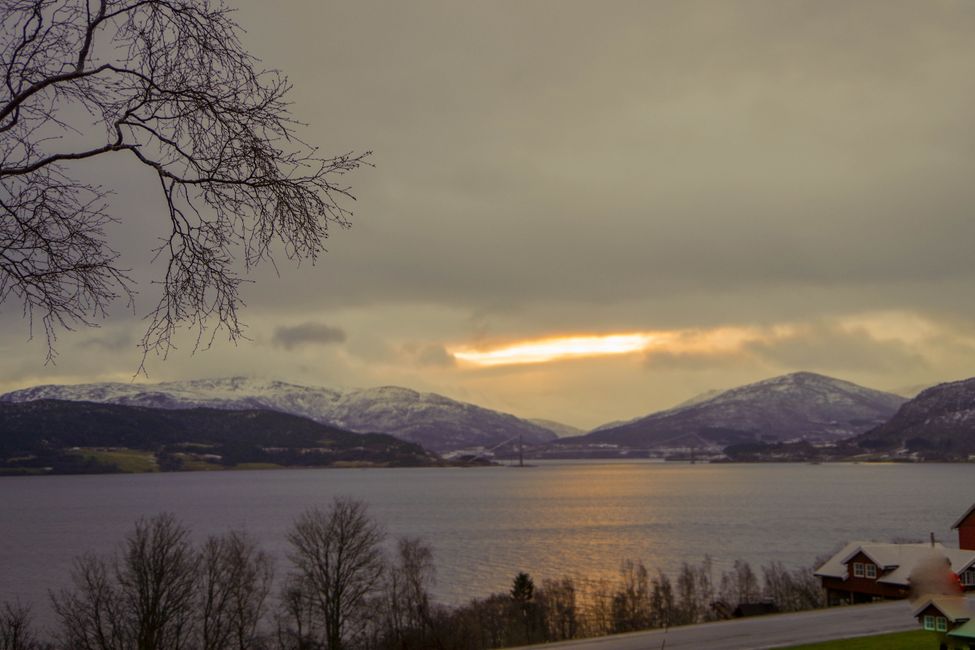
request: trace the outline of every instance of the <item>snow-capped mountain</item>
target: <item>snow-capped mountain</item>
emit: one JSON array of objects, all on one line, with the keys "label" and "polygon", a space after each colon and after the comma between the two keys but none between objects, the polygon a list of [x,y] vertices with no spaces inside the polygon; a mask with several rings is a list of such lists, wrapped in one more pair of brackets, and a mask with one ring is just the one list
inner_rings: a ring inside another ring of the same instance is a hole
[{"label": "snow-capped mountain", "polygon": [[303,416],[350,431],[388,433],[436,451],[444,451],[475,446],[492,446],[521,435],[526,443],[548,442],[556,437],[552,431],[513,416],[431,393],[420,393],[409,389],[390,386],[366,389],[334,389],[303,386],[282,382],[239,377],[146,384],[122,383],[99,383],[75,385],[44,385],[11,392],[0,396],[0,400],[17,402],[44,399],[99,402],[176,409],[200,406],[232,410],[262,408]]},{"label": "snow-capped mountain", "polygon": [[707,443],[721,445],[756,440],[787,440],[800,438],[819,440],[841,439],[861,433],[886,421],[906,400],[900,396],[870,389],[845,381],[808,372],[798,372],[727,390],[705,399],[695,399],[673,408],[611,427],[600,429],[575,440],[582,443],[612,443],[633,446],[676,446]]},{"label": "snow-capped mountain", "polygon": [[[654,414],[655,415],[680,409],[698,404],[707,401],[725,391],[716,389],[712,389],[694,396],[674,406]],[[624,420],[616,420],[602,424],[588,431],[587,433],[593,433],[606,430],[615,429],[639,421],[649,416],[644,415]]]},{"label": "snow-capped mountain", "polygon": [[924,390],[915,398],[905,403],[890,420],[860,436],[858,440],[861,446],[868,448],[892,448],[904,446],[927,455],[967,457],[968,454],[975,453],[975,377],[965,380],[941,384]]}]

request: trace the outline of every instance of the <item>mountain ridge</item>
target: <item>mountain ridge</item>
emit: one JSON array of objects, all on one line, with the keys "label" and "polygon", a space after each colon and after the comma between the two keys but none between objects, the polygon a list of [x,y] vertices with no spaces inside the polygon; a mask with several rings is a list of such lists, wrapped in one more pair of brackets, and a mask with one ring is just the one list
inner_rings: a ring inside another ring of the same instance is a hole
[{"label": "mountain ridge", "polygon": [[939,384],[921,391],[915,398],[905,402],[888,421],[858,436],[857,440],[862,447],[877,449],[903,447],[929,456],[933,454],[945,457],[965,457],[975,453],[975,377],[963,380]]},{"label": "mountain ridge", "polygon": [[325,466],[343,462],[360,462],[389,465],[433,465],[440,460],[418,445],[381,433],[360,434],[343,430],[302,417],[277,411],[254,409],[239,410],[204,408],[170,409],[108,403],[42,399],[22,402],[0,401],[0,471],[68,472],[111,471],[112,459],[139,451],[145,464],[159,463],[160,468],[182,469],[187,462],[208,469],[215,466],[232,467],[246,462],[279,465]]},{"label": "mountain ridge", "polygon": [[363,389],[339,389],[305,386],[277,380],[266,380],[237,376],[224,378],[198,379],[150,384],[131,384],[108,382],[71,385],[42,385],[9,392],[0,396],[0,401],[17,402],[45,399],[107,403],[168,409],[207,407],[227,410],[268,409],[300,416],[349,431],[387,433],[438,452],[475,446],[493,446],[520,435],[528,443],[544,443],[556,438],[557,433],[510,414],[503,413],[433,393],[425,393],[397,386],[385,386]]},{"label": "mountain ridge", "polygon": [[666,410],[652,413],[612,427],[596,430],[581,437],[559,441],[583,444],[618,444],[628,446],[677,446],[705,444],[719,446],[759,440],[787,440],[791,439],[836,440],[854,436],[885,421],[907,400],[903,397],[863,387],[853,383],[819,374],[803,371],[775,377],[722,391],[703,399],[693,399]]}]

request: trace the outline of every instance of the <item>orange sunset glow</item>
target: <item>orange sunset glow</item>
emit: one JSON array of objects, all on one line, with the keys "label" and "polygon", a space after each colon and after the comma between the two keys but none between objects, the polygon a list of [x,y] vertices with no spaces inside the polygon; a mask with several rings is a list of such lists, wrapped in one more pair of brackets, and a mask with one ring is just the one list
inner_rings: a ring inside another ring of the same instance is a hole
[{"label": "orange sunset glow", "polygon": [[718,328],[710,330],[678,330],[606,334],[555,336],[509,343],[484,349],[460,348],[450,351],[456,360],[472,365],[484,367],[542,363],[583,358],[644,353],[660,350],[672,353],[693,354],[724,353],[738,349],[747,341],[775,335],[771,332],[762,332],[752,328]]},{"label": "orange sunset glow", "polygon": [[624,334],[576,336],[568,336],[520,342],[488,350],[456,350],[451,353],[458,360],[480,366],[492,366],[539,363],[564,359],[633,353],[648,349],[656,335],[648,333],[628,333]]}]

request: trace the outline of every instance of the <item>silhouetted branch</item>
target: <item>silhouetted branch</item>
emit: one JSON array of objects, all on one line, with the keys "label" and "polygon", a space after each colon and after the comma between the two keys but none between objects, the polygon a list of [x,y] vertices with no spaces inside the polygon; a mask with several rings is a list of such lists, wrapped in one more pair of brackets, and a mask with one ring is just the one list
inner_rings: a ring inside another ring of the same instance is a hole
[{"label": "silhouetted branch", "polygon": [[[91,324],[117,296],[132,296],[131,282],[107,243],[101,226],[108,220],[103,189],[74,180],[71,170],[105,155],[128,154],[157,176],[170,229],[154,254],[165,263],[161,297],[148,316],[148,326],[141,343],[144,353],[168,354],[176,330],[183,325],[197,330],[197,347],[224,327],[232,341],[243,335],[239,317],[241,273],[270,258],[274,246],[281,245],[288,259],[316,261],[331,225],[347,227],[350,213],[342,204],[354,196],[338,178],[366,163],[367,153],[320,157],[316,150],[297,139],[285,99],[291,85],[278,71],[263,70],[238,40],[240,30],[223,3],[195,0],[10,0],[2,6],[0,47],[0,196],[5,204],[1,230],[13,258],[0,267],[0,302],[16,296],[27,315],[42,309],[51,357],[56,328]],[[29,250],[47,250],[58,263],[50,273],[41,257],[26,263],[16,253],[26,221],[36,225]],[[87,144],[65,149],[62,134],[82,135]],[[96,117],[95,125],[77,125],[79,113]],[[39,195],[48,207],[57,195],[57,209],[38,208]],[[62,231],[68,221],[76,222],[67,241]],[[38,292],[36,276],[44,277],[45,290]],[[58,277],[70,285],[58,290]]]}]

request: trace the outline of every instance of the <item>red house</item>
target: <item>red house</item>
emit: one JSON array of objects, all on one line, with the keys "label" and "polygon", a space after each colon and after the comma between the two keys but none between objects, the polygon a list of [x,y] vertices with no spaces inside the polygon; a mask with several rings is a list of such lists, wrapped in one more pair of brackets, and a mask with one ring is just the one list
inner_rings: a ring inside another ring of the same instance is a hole
[{"label": "red house", "polygon": [[975,590],[975,504],[951,527],[959,530],[959,549],[947,548],[939,544],[901,544],[870,542],[851,542],[814,572],[821,580],[830,605],[847,604],[906,598],[910,595],[910,576],[917,564],[934,556],[942,557],[965,591]]},{"label": "red house", "polygon": [[975,551],[947,548],[939,544],[902,544],[867,542],[851,542],[819,568],[814,575],[820,577],[830,605],[849,604],[907,598],[910,594],[910,575],[918,564],[934,556],[942,556],[965,589],[975,589]]}]

